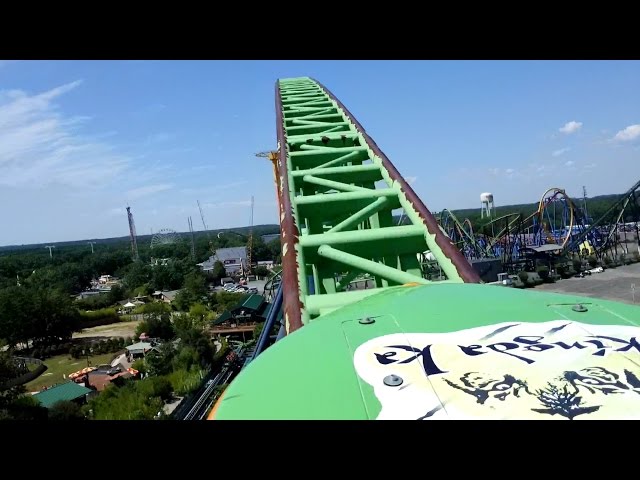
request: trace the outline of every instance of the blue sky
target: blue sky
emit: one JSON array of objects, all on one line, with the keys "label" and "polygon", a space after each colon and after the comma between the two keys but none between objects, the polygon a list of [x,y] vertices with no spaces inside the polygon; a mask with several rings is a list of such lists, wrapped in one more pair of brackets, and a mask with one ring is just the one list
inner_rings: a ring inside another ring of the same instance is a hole
[{"label": "blue sky", "polygon": [[125,206],[130,204],[140,235],[165,228],[186,232],[190,215],[197,230],[202,228],[196,201],[201,203],[210,229],[248,225],[251,194],[255,197],[255,223],[278,223],[272,172],[269,162],[253,154],[276,147],[274,85],[277,78],[312,76],[324,84],[347,106],[432,211],[479,206],[479,194],[485,190],[494,193],[496,205],[536,201],[548,187],[564,187],[571,196],[579,196],[584,184],[590,196],[625,191],[640,175],[640,62],[629,61],[0,61],[0,215],[2,219],[0,245],[111,237],[129,234]]}]

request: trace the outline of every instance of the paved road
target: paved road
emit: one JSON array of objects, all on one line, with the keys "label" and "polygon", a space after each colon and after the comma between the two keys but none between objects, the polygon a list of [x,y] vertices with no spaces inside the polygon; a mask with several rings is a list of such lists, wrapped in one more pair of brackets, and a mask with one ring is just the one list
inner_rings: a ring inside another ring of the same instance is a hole
[{"label": "paved road", "polygon": [[561,280],[552,284],[543,284],[536,287],[536,289],[561,293],[571,293],[584,296],[619,301],[631,304],[634,304],[634,297],[632,293],[631,285],[635,285],[635,304],[640,306],[640,263],[636,263],[630,265],[622,266],[612,269],[608,269],[601,273],[595,274],[581,278],[573,278]]}]

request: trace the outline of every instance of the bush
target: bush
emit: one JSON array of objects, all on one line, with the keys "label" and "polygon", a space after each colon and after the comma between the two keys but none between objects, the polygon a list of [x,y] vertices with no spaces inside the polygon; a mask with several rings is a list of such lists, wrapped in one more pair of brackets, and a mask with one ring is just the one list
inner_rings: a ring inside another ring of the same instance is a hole
[{"label": "bush", "polygon": [[131,364],[131,368],[138,370],[141,374],[143,373],[147,373],[147,370],[144,358],[141,358],[136,360]]},{"label": "bush", "polygon": [[612,263],[612,261],[610,257],[608,256],[604,256],[603,259],[604,264],[606,267],[610,267]]},{"label": "bush", "polygon": [[84,416],[81,411],[81,407],[77,403],[69,401],[58,401],[48,409],[48,416],[49,420],[56,421],[79,420],[83,420]]},{"label": "bush", "polygon": [[523,270],[518,273],[518,276],[522,282],[526,285],[527,285],[528,273]]},{"label": "bush", "polygon": [[640,253],[636,252],[633,253],[633,258],[635,261],[636,262],[640,262]]},{"label": "bush", "polygon": [[591,268],[595,268],[597,265],[597,260],[595,256],[589,256],[587,260],[589,265]]},{"label": "bush", "polygon": [[102,325],[106,325],[119,322],[120,320],[115,308],[105,308],[93,311],[80,311],[81,324],[81,328],[87,328]]},{"label": "bush", "polygon": [[176,370],[167,376],[172,385],[174,390],[177,395],[184,396],[198,389],[202,381],[205,371],[195,366],[188,371],[184,369]]},{"label": "bush", "polygon": [[543,282],[548,282],[549,280],[549,268],[546,266],[541,266],[537,268],[537,272]]},{"label": "bush", "polygon": [[561,264],[556,267],[556,271],[559,276],[560,274],[560,277],[565,278],[566,273],[567,275],[567,270],[566,266]]},{"label": "bush", "polygon": [[578,259],[574,259],[572,262],[573,268],[576,272],[576,273],[580,273],[582,270],[582,260]]}]

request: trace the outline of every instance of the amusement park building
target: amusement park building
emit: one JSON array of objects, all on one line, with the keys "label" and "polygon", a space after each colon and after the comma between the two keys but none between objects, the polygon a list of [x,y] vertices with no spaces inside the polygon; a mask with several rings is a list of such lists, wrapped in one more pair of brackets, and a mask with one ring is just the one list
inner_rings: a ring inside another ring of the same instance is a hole
[{"label": "amusement park building", "polygon": [[201,266],[203,272],[212,271],[216,261],[220,261],[224,266],[226,273],[230,275],[238,274],[247,269],[247,247],[231,247],[216,250],[214,255],[199,265]]}]

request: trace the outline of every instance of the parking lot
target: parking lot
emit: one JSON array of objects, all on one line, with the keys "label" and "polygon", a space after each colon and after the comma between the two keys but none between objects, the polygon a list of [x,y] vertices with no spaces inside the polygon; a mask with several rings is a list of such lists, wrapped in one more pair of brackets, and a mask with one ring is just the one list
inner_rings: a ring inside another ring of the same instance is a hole
[{"label": "parking lot", "polygon": [[[256,281],[251,281],[246,285],[249,289],[251,288],[255,288],[258,290],[258,294],[262,295],[263,294],[264,286],[266,282],[265,280],[254,280]],[[223,290],[222,286],[216,286],[213,291],[221,291]]]},{"label": "parking lot", "polygon": [[583,278],[575,278],[564,279],[552,284],[543,284],[536,287],[536,289],[561,293],[569,293],[581,295],[589,297],[605,299],[640,305],[640,263],[630,264],[612,269],[607,269],[603,272],[590,275]]}]

